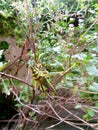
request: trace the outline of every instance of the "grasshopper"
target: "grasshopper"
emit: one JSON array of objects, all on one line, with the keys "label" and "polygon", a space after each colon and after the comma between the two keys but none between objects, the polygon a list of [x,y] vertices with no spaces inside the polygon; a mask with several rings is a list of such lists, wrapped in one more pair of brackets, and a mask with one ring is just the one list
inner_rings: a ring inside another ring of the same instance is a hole
[{"label": "grasshopper", "polygon": [[38,82],[38,83],[46,88],[48,92],[55,92],[55,90],[52,85],[48,82],[45,76],[42,71],[41,71],[37,68],[35,66],[31,66],[32,74],[33,79]]}]

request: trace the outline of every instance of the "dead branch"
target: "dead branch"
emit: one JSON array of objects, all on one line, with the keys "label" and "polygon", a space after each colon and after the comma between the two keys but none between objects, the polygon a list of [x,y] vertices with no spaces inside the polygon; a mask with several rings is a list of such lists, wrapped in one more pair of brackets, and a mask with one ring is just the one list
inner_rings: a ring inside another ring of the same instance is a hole
[{"label": "dead branch", "polygon": [[3,76],[10,78],[15,79],[33,88],[34,88],[34,86],[30,84],[29,84],[23,80],[19,78],[5,73],[1,72],[0,71],[0,75]]},{"label": "dead branch", "polygon": [[29,38],[30,42],[30,46],[34,54],[35,63],[36,61],[37,63],[36,54],[36,49],[35,44],[35,40],[33,36],[33,32],[34,34],[33,30],[34,30],[32,26],[32,21],[31,21],[29,7],[28,0],[26,0],[26,4],[27,18],[30,32],[30,40]]}]

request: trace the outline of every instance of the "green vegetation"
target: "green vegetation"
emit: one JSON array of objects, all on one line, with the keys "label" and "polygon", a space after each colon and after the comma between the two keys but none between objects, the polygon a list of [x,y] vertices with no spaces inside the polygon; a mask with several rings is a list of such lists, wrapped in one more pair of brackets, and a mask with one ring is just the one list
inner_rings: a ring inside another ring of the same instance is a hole
[{"label": "green vegetation", "polygon": [[[26,123],[23,119],[27,119],[31,120],[34,124],[32,128],[35,129],[38,125],[34,122],[38,121],[41,125],[42,121],[38,118],[38,116],[44,120],[50,117],[62,122],[62,116],[60,117],[58,110],[55,110],[55,106],[58,106],[58,109],[66,110],[64,109],[65,105],[74,104],[73,109],[79,110],[77,109],[83,110],[83,114],[81,118],[77,116],[75,118],[85,124],[95,129],[98,127],[97,122],[93,125],[88,122],[90,121],[96,119],[98,115],[98,2],[95,0],[48,0],[50,1],[42,0],[1,0],[0,7],[0,77],[1,82],[0,85],[0,92],[5,94],[8,96],[12,95],[12,98],[15,102],[18,109],[17,110],[20,114],[20,126],[24,128]],[[56,94],[44,92],[44,90],[32,79],[31,75],[31,71],[29,65],[34,64],[40,71],[54,87],[57,93]],[[70,122],[69,118],[63,121],[66,123]],[[82,129],[76,125],[73,125],[73,123],[69,124],[80,129]],[[68,110],[69,116],[71,113],[74,118],[74,114]],[[17,42],[15,43],[10,40],[11,38]],[[27,113],[24,109],[28,109]],[[62,101],[59,104],[58,101]],[[6,40],[7,37],[9,40]],[[62,102],[65,101],[65,104]]]}]

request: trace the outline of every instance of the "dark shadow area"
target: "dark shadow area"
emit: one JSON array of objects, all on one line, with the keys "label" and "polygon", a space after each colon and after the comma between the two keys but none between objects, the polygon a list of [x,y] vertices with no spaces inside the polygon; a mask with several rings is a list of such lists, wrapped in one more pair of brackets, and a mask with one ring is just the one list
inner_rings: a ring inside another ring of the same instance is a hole
[{"label": "dark shadow area", "polygon": [[18,111],[16,106],[14,105],[17,103],[14,99],[13,94],[7,95],[4,93],[3,94],[0,90],[0,130],[1,130],[6,127],[9,122],[9,128],[13,125],[14,121],[13,120],[17,119],[18,116],[14,116],[18,114]]}]

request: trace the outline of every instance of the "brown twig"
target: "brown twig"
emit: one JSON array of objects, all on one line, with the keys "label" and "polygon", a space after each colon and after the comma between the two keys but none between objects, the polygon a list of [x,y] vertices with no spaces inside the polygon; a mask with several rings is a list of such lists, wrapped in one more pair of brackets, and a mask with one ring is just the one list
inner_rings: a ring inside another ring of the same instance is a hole
[{"label": "brown twig", "polygon": [[47,102],[47,103],[53,112],[54,114],[55,112],[55,114],[58,118],[59,121],[67,123],[67,124],[79,129],[80,130],[84,130],[84,129],[78,126],[74,125],[74,123],[72,122],[67,121],[63,118],[59,116],[53,107],[51,103]]},{"label": "brown twig", "polygon": [[36,49],[35,44],[35,40],[33,36],[33,32],[34,34],[33,30],[34,30],[32,26],[32,21],[31,21],[29,7],[28,0],[26,0],[26,4],[27,18],[30,32],[30,37],[29,42],[30,40],[30,45],[34,54],[35,63],[36,61],[37,63],[36,54]]},{"label": "brown twig", "polygon": [[7,70],[9,68],[14,64],[18,62],[17,61],[21,58],[21,54],[20,56],[16,58],[13,62],[3,69],[3,71]]},{"label": "brown twig", "polygon": [[[88,28],[79,38],[76,44],[71,51],[74,52],[75,51],[77,46],[79,46],[81,39],[82,38],[87,34],[94,25],[98,22],[98,18],[95,19],[95,20]],[[85,49],[87,45],[88,47],[88,43],[85,47]],[[90,45],[90,44],[89,43],[89,45]],[[83,47],[82,46],[82,48],[83,48]],[[81,50],[82,52],[82,49]]]},{"label": "brown twig", "polygon": [[79,90],[77,91],[89,94],[98,94],[98,92],[94,92],[83,90]]},{"label": "brown twig", "polygon": [[89,32],[90,29],[98,22],[98,18],[96,18],[92,24],[90,26],[84,33],[85,34],[81,34],[83,35],[80,37],[82,37]]},{"label": "brown twig", "polygon": [[37,108],[30,107],[30,106],[25,104],[21,102],[18,96],[15,92],[15,91],[12,90],[14,89],[10,89],[10,90],[15,96],[17,101],[23,106],[33,111],[34,112],[35,112],[41,115],[43,113],[41,111],[36,109]]},{"label": "brown twig", "polygon": [[0,71],[0,75],[3,76],[10,78],[15,79],[33,88],[34,88],[34,86],[30,84],[19,78],[5,73],[1,72]]}]

